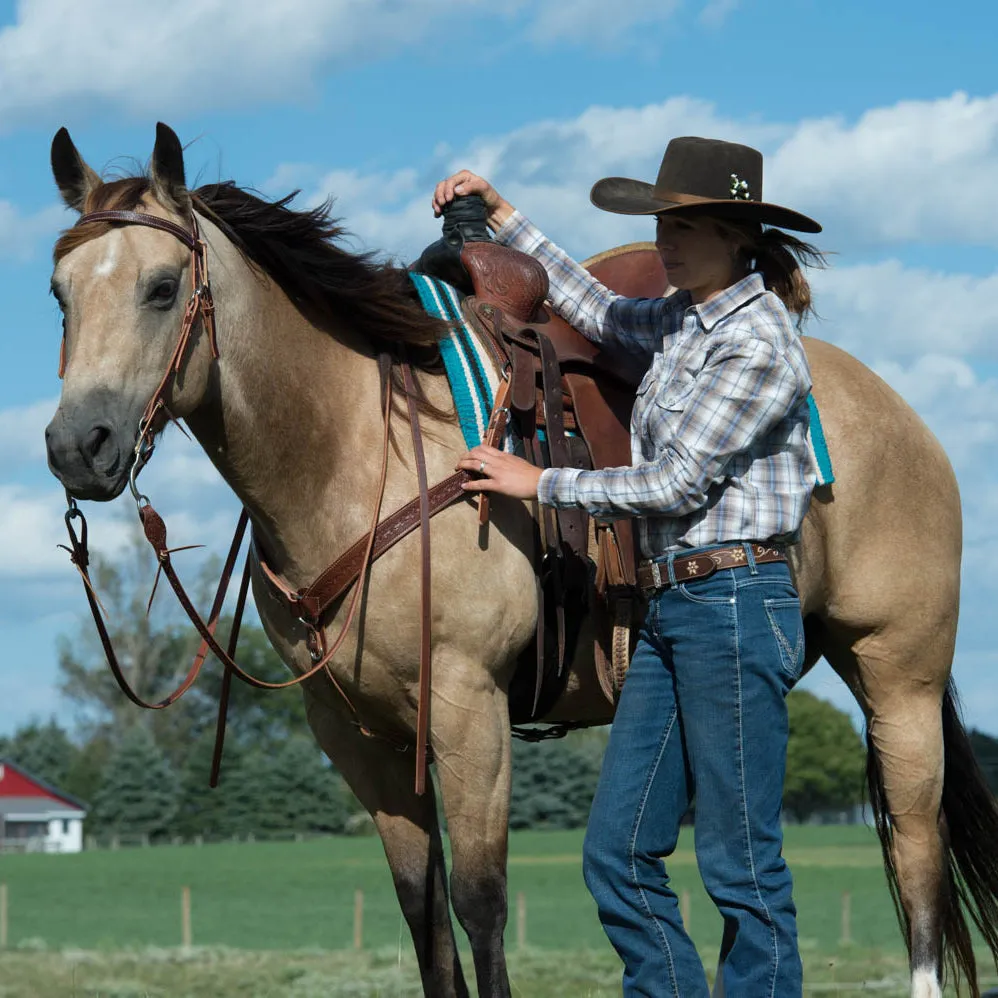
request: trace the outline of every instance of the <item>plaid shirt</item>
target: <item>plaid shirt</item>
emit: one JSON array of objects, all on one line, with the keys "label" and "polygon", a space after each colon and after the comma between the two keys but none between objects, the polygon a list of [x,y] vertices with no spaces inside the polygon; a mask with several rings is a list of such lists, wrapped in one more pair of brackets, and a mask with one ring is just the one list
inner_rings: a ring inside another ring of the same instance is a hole
[{"label": "plaid shirt", "polygon": [[594,342],[617,342],[649,363],[648,370],[638,389],[631,420],[632,466],[597,470],[547,469],[541,475],[537,496],[542,503],[562,508],[579,506],[600,518],[638,517],[642,553],[655,559],[672,550],[740,540],[788,540],[796,536],[809,503],[815,477],[806,440],[811,377],[801,339],[779,297],[765,289],[761,276],[753,273],[703,304],[693,305],[687,291],[656,299],[628,299],[610,292],[517,212],[497,231],[497,240],[536,257],[546,268],[551,281],[550,300],[559,314]]}]

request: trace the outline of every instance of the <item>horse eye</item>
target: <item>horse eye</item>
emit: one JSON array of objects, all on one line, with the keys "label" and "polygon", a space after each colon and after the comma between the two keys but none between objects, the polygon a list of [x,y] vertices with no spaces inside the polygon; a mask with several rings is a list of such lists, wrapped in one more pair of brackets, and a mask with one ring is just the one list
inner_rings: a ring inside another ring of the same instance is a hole
[{"label": "horse eye", "polygon": [[149,295],[149,301],[154,304],[165,304],[172,303],[176,295],[177,287],[177,281],[170,279],[166,279],[156,284]]}]

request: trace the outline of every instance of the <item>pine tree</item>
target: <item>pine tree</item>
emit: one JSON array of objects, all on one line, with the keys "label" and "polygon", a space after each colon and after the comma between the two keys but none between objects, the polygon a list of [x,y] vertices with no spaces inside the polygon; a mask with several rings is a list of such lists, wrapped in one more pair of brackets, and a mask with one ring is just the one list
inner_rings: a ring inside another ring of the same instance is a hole
[{"label": "pine tree", "polygon": [[349,817],[360,808],[340,777],[332,770],[315,744],[304,736],[293,736],[274,751],[259,749],[248,751],[231,771],[231,817],[236,834],[252,834],[259,837],[277,837],[298,832],[331,833],[344,831]]},{"label": "pine tree", "polygon": [[230,837],[239,831],[236,820],[235,809],[238,796],[238,773],[245,751],[241,748],[240,741],[234,738],[227,739],[224,750],[219,785],[212,789],[209,782],[215,735],[213,731],[206,731],[189,749],[180,771],[178,808],[172,826],[172,833],[189,839],[199,835],[209,840]]},{"label": "pine tree", "polygon": [[78,752],[67,734],[52,717],[45,725],[33,722],[19,728],[3,748],[0,754],[24,769],[31,775],[57,788],[71,792],[67,784],[67,778]]},{"label": "pine tree", "polygon": [[94,800],[93,821],[96,831],[128,836],[146,835],[151,838],[164,837],[168,832],[177,808],[178,790],[174,775],[163,753],[156,744],[148,728],[142,724],[136,723],[124,733],[105,767],[102,784]]},{"label": "pine tree", "polygon": [[513,770],[509,825],[512,829],[531,828],[566,829],[585,827],[599,774],[603,744],[601,739],[587,739],[578,737],[530,743],[513,742],[512,759]]}]

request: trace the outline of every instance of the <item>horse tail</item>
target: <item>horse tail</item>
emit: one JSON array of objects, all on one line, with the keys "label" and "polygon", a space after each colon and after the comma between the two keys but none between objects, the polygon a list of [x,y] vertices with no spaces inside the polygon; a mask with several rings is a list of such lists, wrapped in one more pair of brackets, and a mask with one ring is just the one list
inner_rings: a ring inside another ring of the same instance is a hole
[{"label": "horse tail", "polygon": [[[967,919],[968,914],[998,963],[998,849],[998,804],[977,762],[960,716],[956,689],[950,679],[944,694],[942,709],[944,759],[941,828],[945,849],[948,888],[942,902],[941,921],[943,951],[947,965],[957,984],[962,977],[968,981],[973,997],[979,995],[973,946]],[[881,769],[869,733],[867,737],[867,779],[875,826],[881,844],[888,886],[906,943],[910,943],[910,925],[902,905],[892,847],[892,829]]]}]

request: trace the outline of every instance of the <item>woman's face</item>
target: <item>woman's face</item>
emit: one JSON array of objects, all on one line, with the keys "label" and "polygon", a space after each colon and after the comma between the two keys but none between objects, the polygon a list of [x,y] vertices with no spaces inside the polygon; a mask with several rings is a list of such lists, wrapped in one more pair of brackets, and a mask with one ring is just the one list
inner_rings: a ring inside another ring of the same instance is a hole
[{"label": "woman's face", "polygon": [[737,245],[730,237],[724,236],[709,218],[686,218],[673,214],[657,215],[656,245],[668,274],[669,283],[677,288],[687,290],[692,294],[694,303],[702,302],[730,286],[743,276],[737,263]]}]

